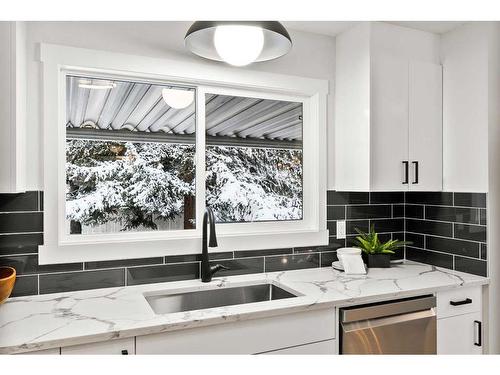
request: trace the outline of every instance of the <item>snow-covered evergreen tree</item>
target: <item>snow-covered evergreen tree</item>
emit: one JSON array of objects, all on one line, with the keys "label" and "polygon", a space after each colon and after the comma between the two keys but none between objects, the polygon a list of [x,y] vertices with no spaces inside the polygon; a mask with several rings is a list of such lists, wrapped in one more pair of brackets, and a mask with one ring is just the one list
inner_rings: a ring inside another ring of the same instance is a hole
[{"label": "snow-covered evergreen tree", "polygon": [[66,176],[68,189],[66,207],[67,218],[85,225],[97,225],[109,222],[120,222],[125,230],[141,226],[152,229],[157,229],[155,218],[167,220],[174,218],[182,213],[185,195],[194,195],[194,145],[175,145],[160,143],[142,143],[78,140],[68,140],[66,150]]},{"label": "snow-covered evergreen tree", "polygon": [[[195,195],[194,145],[159,143],[139,143],[69,139],[66,148],[66,172],[67,186],[66,211],[67,219],[82,225],[93,226],[117,221],[124,231],[140,227],[158,229],[157,220],[173,220],[183,214],[185,197]],[[286,150],[224,146],[208,146],[206,152],[207,176],[207,204],[213,208],[220,222],[300,219],[302,215],[302,154],[300,150]]]},{"label": "snow-covered evergreen tree", "polygon": [[298,150],[290,150],[224,146],[209,146],[206,151],[207,157],[207,205],[213,208],[217,220],[222,222],[245,221],[284,220],[302,219],[302,152]]}]

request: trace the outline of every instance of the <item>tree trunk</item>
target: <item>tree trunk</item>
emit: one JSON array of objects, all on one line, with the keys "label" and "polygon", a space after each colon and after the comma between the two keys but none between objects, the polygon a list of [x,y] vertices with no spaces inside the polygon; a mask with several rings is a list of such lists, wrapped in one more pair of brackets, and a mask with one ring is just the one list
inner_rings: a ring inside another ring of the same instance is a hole
[{"label": "tree trunk", "polygon": [[185,195],[184,198],[184,229],[195,229],[195,215],[196,211],[195,206],[195,197],[192,195]]},{"label": "tree trunk", "polygon": [[82,227],[80,222],[73,220],[71,220],[70,225],[70,234],[81,234],[82,232]]}]

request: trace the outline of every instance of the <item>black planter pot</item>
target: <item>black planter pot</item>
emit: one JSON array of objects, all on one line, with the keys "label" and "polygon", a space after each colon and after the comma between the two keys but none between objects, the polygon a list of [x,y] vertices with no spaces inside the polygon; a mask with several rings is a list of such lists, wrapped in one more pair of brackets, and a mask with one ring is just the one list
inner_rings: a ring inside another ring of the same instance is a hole
[{"label": "black planter pot", "polygon": [[390,254],[368,254],[363,252],[362,255],[363,260],[369,269],[370,268],[390,268]]}]

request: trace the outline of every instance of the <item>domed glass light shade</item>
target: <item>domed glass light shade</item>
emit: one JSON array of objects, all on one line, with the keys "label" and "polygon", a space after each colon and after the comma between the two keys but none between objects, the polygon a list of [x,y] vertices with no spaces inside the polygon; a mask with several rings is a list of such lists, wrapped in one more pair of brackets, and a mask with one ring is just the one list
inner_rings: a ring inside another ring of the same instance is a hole
[{"label": "domed glass light shade", "polygon": [[196,21],[190,28],[185,37],[185,45],[190,51],[199,56],[216,61],[223,61],[236,66],[243,66],[255,62],[271,60],[282,56],[289,52],[292,46],[291,38],[282,24],[276,21]]}]

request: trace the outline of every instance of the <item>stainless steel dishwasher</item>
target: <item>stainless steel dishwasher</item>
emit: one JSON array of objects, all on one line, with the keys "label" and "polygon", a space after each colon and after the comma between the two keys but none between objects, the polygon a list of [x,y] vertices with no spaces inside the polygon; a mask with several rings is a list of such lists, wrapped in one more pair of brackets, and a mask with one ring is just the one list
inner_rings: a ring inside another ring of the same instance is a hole
[{"label": "stainless steel dishwasher", "polygon": [[341,354],[436,354],[436,317],[435,308],[437,299],[433,296],[424,296],[380,303],[344,308],[340,310],[340,350]]}]

